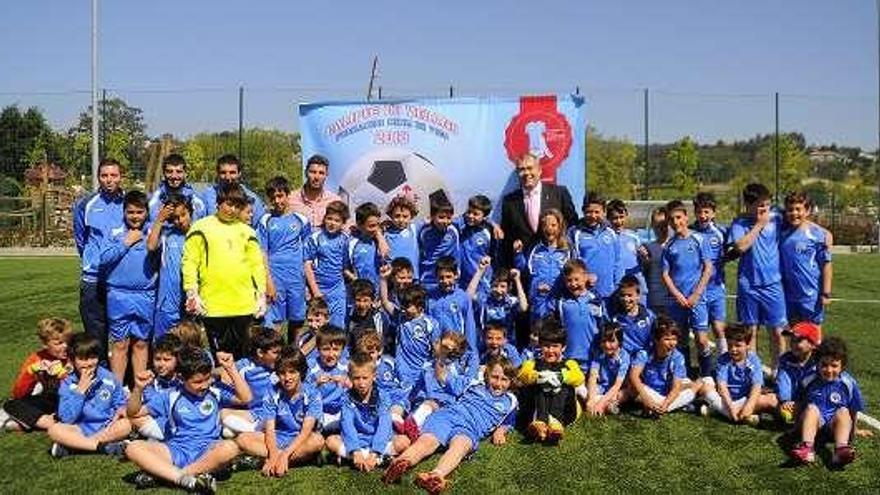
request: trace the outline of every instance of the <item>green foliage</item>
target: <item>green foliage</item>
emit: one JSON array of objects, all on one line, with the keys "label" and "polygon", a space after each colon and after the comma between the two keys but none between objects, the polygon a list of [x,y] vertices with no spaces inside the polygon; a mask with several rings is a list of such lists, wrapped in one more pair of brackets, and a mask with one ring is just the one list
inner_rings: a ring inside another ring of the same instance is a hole
[{"label": "green foliage", "polygon": [[698,184],[696,175],[699,165],[699,157],[695,143],[688,135],[677,142],[667,153],[667,158],[674,171],[672,177],[672,185],[678,195],[682,197],[692,197],[697,190]]},{"label": "green foliage", "polygon": [[[796,134],[782,134],[779,139],[779,159],[780,199],[787,193],[801,188],[804,180],[808,174],[810,166],[809,160]],[[775,186],[775,160],[776,146],[775,139],[767,139],[758,151],[755,160],[742,168],[737,175],[736,181],[740,186],[750,182],[760,182],[768,186],[772,191]]]},{"label": "green foliage", "polygon": [[634,198],[635,182],[633,176],[638,151],[634,144],[624,140],[613,138],[605,138],[590,128],[587,134],[587,189],[591,191],[597,190],[609,197]]},{"label": "green foliage", "polygon": [[39,109],[35,107],[30,107],[23,113],[16,104],[4,108],[0,114],[0,173],[17,178],[22,177],[24,171],[36,162],[49,157],[47,145],[51,139],[53,132]]},{"label": "green foliage", "polygon": [[[101,118],[100,131],[103,137],[102,158],[115,158],[126,168],[128,179],[143,180],[145,172],[145,161],[144,150],[148,139],[142,109],[130,106],[120,98],[109,98],[98,107]],[[70,141],[73,152],[71,165],[81,174],[91,174],[91,105],[80,114],[78,123],[68,130],[67,137]]]}]

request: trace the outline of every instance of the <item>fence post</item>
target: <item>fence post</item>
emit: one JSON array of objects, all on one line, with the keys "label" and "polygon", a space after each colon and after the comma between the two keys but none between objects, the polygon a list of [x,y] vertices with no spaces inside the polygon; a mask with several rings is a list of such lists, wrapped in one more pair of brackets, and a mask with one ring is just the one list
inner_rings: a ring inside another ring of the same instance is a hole
[{"label": "fence post", "polygon": [[780,202],[780,184],[779,167],[780,163],[779,136],[779,93],[775,91],[775,138],[775,148],[774,163],[775,185],[774,202],[777,206]]},{"label": "fence post", "polygon": [[642,200],[648,200],[649,196],[650,169],[649,146],[649,89],[645,87],[644,92],[644,156],[643,160],[644,164],[644,172],[642,194]]},{"label": "fence post", "polygon": [[47,238],[48,222],[47,194],[44,190],[41,195],[42,212],[41,231],[41,243],[42,247],[48,247],[48,236]]},{"label": "fence post", "polygon": [[238,156],[239,160],[244,161],[243,150],[243,117],[244,105],[243,101],[244,97],[244,90],[243,86],[239,86],[238,111]]}]

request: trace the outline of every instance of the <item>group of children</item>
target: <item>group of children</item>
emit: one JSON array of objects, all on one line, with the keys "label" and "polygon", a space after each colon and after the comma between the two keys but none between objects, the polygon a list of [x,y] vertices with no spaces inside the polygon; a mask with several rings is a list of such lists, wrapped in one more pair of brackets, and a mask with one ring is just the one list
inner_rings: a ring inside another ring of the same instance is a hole
[{"label": "group of children", "polygon": [[[295,464],[331,457],[366,472],[385,465],[383,480],[391,484],[442,446],[445,450],[435,469],[416,475],[416,484],[433,494],[445,490],[451,471],[485,439],[503,445],[508,431],[519,426],[531,441],[556,444],[584,409],[591,416],[614,414],[630,403],[652,418],[686,407],[754,425],[763,411],[799,425],[803,440],[790,453],[797,461],[812,462],[817,434],[827,427],[835,443],[833,462],[842,465],[854,460],[855,414],[864,407],[856,381],[847,372],[846,346],[836,337],[821,340],[822,309],[830,297],[830,234],[808,220],[809,202],[801,193],[786,197],[786,222],[769,205],[769,190],[752,183],[742,193],[748,212],[726,230],[714,222],[715,200],[703,192],[694,199],[695,224],[681,200],[653,213],[656,243],[644,244],[626,227],[626,204],[590,194],[584,200],[582,221],[568,228],[558,210],[540,214],[540,241],[530,247],[515,239],[513,269],[497,258],[500,229],[490,221],[491,201],[474,195],[458,219],[446,198],[432,198],[428,223],[419,223],[413,198],[395,197],[386,209],[388,220],[372,202],[357,206],[351,228],[347,204],[331,201],[319,227],[290,209],[288,181],[277,176],[265,188],[271,211],[259,218],[255,232],[246,226],[247,204],[237,186],[221,188],[217,196],[218,225],[234,225],[241,237],[241,262],[228,270],[250,274],[251,286],[239,287],[234,301],[259,323],[245,334],[207,332],[207,346],[198,324],[185,318],[225,297],[224,265],[208,267],[216,251],[240,249],[214,242],[201,220],[190,226],[194,207],[188,197],[169,197],[147,230],[146,196],[130,191],[124,198],[124,228],[112,231],[98,246],[118,313],[109,319],[133,341],[131,388],[123,386],[129,348],[114,344],[109,362],[113,373],[100,365],[100,342],[83,334],[71,336],[70,323],[57,319],[41,320],[38,331],[45,347],[25,362],[6,410],[12,426],[47,429],[57,458],[78,450],[124,455],[142,469],[134,481],[143,487],[161,480],[203,493],[215,490],[214,474],[226,466],[259,468],[267,476],[282,476]],[[738,323],[727,325],[723,263],[739,257]],[[774,388],[764,387],[765,370],[755,351],[757,325],[772,328]],[[696,335],[698,370],[692,372],[687,342],[692,331]],[[791,333],[791,351],[779,354],[786,348],[783,332]],[[261,248],[260,262],[254,261],[253,244]],[[193,261],[194,243],[202,255]],[[710,323],[718,341],[709,340]]]}]

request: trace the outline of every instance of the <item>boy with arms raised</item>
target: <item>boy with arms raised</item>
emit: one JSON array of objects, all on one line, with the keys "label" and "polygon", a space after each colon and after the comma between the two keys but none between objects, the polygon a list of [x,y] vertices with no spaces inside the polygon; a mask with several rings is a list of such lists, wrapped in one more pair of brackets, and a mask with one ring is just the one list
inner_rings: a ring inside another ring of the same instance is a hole
[{"label": "boy with arms raised", "polygon": [[436,286],[428,291],[427,313],[437,321],[443,331],[452,330],[462,334],[465,338],[471,352],[478,357],[479,349],[479,343],[474,318],[471,298],[458,285],[458,267],[455,260],[449,256],[443,256],[436,261]]},{"label": "boy with arms raised", "polygon": [[453,223],[454,208],[446,197],[441,195],[440,197],[432,198],[430,204],[430,222],[421,227],[418,234],[420,252],[419,257],[419,271],[422,285],[429,291],[437,285],[437,262],[443,257],[451,257],[457,266],[460,259],[460,251],[459,247],[460,235],[458,228]]}]

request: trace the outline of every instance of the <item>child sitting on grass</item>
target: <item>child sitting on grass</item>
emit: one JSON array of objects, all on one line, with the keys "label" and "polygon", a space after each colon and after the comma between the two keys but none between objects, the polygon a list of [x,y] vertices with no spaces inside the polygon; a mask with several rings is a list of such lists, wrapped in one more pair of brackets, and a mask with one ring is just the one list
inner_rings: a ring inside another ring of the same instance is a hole
[{"label": "child sitting on grass", "polygon": [[[154,378],[151,383],[143,389],[143,402],[148,403],[158,394],[165,390],[178,387],[179,383],[177,376],[177,366],[178,356],[184,346],[179,338],[172,333],[165,333],[156,343],[153,349],[153,372]],[[142,437],[160,441],[165,439],[168,421],[168,417],[160,417],[143,416],[130,419],[132,426]]]},{"label": "child sitting on grass", "polygon": [[623,332],[620,324],[613,322],[606,322],[598,337],[600,350],[592,360],[588,381],[588,391],[587,410],[593,416],[602,416],[608,413],[615,414],[619,413],[619,403],[624,402],[625,392],[623,387],[631,362],[630,354],[622,348]]},{"label": "child sitting on grass", "polygon": [[778,367],[776,371],[775,390],[780,416],[785,423],[792,424],[800,413],[797,406],[803,397],[804,387],[802,382],[805,377],[812,375],[816,372],[816,349],[820,345],[822,338],[821,328],[812,322],[805,321],[795,324],[785,332],[789,337],[789,351],[780,356]]}]

